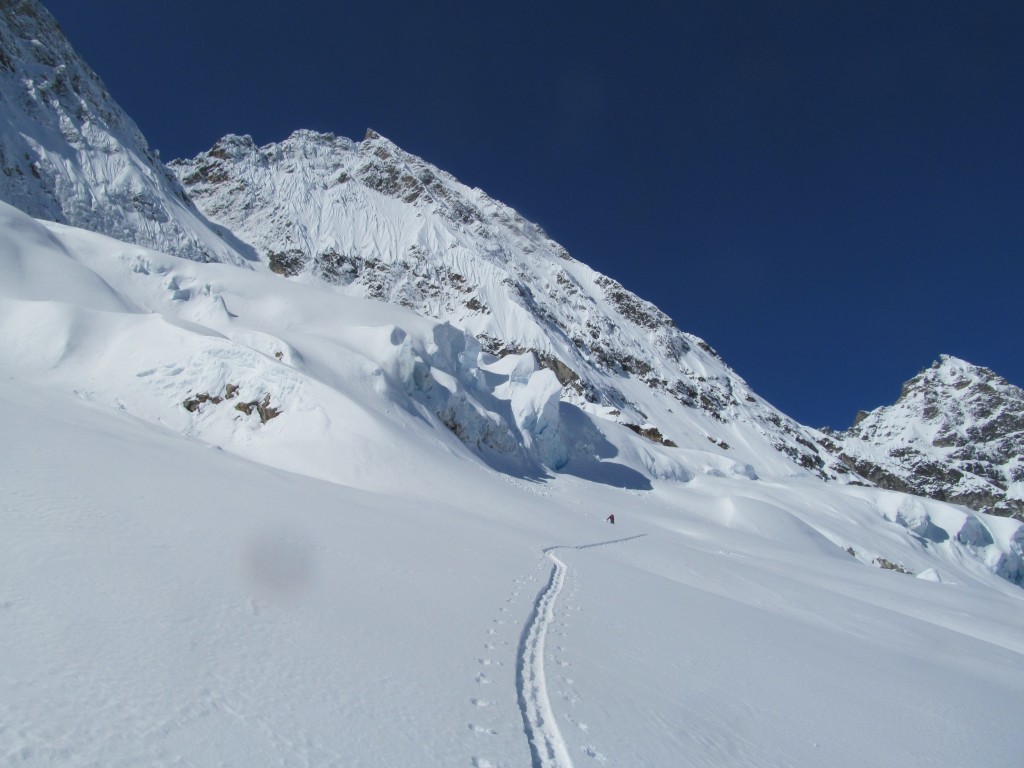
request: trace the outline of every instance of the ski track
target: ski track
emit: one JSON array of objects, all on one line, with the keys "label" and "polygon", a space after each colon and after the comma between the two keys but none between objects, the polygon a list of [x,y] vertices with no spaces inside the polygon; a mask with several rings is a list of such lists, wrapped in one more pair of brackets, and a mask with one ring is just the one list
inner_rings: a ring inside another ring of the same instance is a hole
[{"label": "ski track", "polygon": [[633,536],[583,545],[557,545],[544,548],[543,553],[552,563],[552,569],[547,583],[536,598],[531,615],[521,634],[516,663],[516,681],[519,706],[532,757],[532,768],[573,768],[569,751],[556,722],[548,694],[544,666],[547,631],[553,620],[555,604],[564,584],[568,566],[552,553],[559,549],[573,549],[582,550],[622,543],[645,537],[646,533]]}]

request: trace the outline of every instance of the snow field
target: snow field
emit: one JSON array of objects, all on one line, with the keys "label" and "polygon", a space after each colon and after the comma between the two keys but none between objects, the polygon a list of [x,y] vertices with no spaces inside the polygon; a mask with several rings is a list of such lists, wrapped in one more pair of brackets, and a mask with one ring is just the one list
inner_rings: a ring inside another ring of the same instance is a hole
[{"label": "snow field", "polygon": [[[169,434],[162,436],[126,417],[115,417],[59,395],[24,399],[4,386],[4,420],[25,464],[4,455],[4,608],[3,755],[8,764],[153,764],[183,759],[196,764],[259,765],[274,756],[286,762],[468,764],[465,724],[471,721],[486,620],[482,617],[532,553],[519,544],[520,558],[495,554],[490,526],[471,516],[458,525],[459,542],[451,542],[438,507],[395,499],[376,508],[356,492],[259,467]],[[510,714],[516,715],[513,685],[507,685]],[[504,663],[513,669],[514,649]],[[507,538],[502,549],[517,550]]]},{"label": "snow field", "polygon": [[[1021,526],[936,502],[770,473],[776,456],[750,463],[723,457],[716,447],[668,449],[553,398],[550,376],[525,355],[488,359],[456,330],[399,308],[227,266],[194,264],[58,225],[43,225],[0,205],[0,221],[13,246],[0,252],[0,554],[0,761],[10,765],[285,764],[468,766],[813,766],[1010,764],[1021,746],[1015,702],[1024,700],[1024,592],[1010,580],[1021,560]],[[234,407],[267,396],[280,413],[265,420]],[[571,451],[557,473],[528,445]],[[913,574],[881,569],[883,559]]]},{"label": "snow field", "polygon": [[[742,531],[700,514],[702,495],[666,487],[652,494],[609,489],[569,477],[542,486],[480,473],[460,476],[460,493],[433,495],[415,465],[396,494],[359,491],[261,466],[72,396],[7,380],[0,383],[0,406],[9,437],[3,444],[2,644],[9,662],[0,673],[0,744],[11,765],[121,765],[161,762],[400,764],[517,766],[534,764],[520,706],[528,695],[552,744],[550,765],[820,765],[981,760],[997,764],[1018,746],[1014,709],[992,703],[1019,700],[1024,687],[1019,590],[991,575],[947,566],[948,582],[938,584],[872,568],[777,528],[773,537]],[[555,581],[543,549],[561,542],[602,543],[611,533],[628,542],[551,551],[565,567]],[[614,509],[618,525],[602,522]]]}]

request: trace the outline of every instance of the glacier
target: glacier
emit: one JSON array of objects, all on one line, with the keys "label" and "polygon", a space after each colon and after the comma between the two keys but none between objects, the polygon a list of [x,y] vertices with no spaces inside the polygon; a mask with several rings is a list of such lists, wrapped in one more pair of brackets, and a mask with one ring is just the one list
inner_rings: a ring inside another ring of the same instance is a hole
[{"label": "glacier", "polygon": [[[0,203],[0,228],[10,246],[0,251],[0,403],[6,438],[0,445],[0,511],[7,534],[0,542],[0,640],[7,662],[0,671],[0,749],[8,765],[329,763],[493,766],[602,764],[790,766],[1005,762],[1020,746],[1012,703],[1024,693],[1020,523],[901,493],[785,473],[752,479],[748,468],[728,465],[717,451],[666,447],[558,398],[558,381],[530,355],[489,356],[467,333],[397,306],[230,265],[197,263],[26,215]],[[552,447],[577,450],[560,472],[550,460]],[[779,453],[763,445],[765,471]]]},{"label": "glacier", "polygon": [[877,467],[903,483],[913,475],[877,438],[935,459],[963,459],[968,496],[989,479],[1017,498],[1012,436],[992,426],[1017,410],[1018,391],[989,372],[948,357],[916,379],[896,406],[867,415],[848,433],[824,433],[799,425],[759,397],[707,344],[614,280],[596,273],[516,212],[371,131],[360,141],[305,130],[266,146],[230,135],[196,158],[163,164],[37,0],[0,0],[0,530],[0,760],[6,765],[388,765],[561,768],[591,765],[803,767],[880,765],[1014,764],[1022,745],[1015,704],[1024,698],[1024,524],[870,480]]}]

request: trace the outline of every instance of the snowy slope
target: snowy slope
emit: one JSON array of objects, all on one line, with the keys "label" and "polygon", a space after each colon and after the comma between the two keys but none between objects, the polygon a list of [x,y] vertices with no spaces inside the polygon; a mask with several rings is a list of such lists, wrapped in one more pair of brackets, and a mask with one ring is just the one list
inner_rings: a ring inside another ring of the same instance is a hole
[{"label": "snowy slope", "polygon": [[[1014,705],[1024,697],[1024,626],[1020,523],[896,492],[826,483],[810,476],[756,480],[728,471],[717,452],[664,447],[564,402],[552,410],[552,371],[531,370],[531,355],[496,358],[459,342],[465,335],[399,307],[224,265],[189,262],[56,224],[44,224],[0,205],[0,414],[5,436],[0,448],[0,758],[7,765],[282,764],[465,766],[811,766],[1015,764],[1022,744]],[[589,435],[593,454],[572,457],[565,472],[540,471],[538,455]],[[453,434],[487,426],[491,437],[473,443]],[[647,470],[676,461],[674,480]]]},{"label": "snowy slope", "polygon": [[[654,477],[689,479],[697,473],[750,478],[769,474],[779,462],[776,452],[762,445],[762,457],[747,449],[747,461],[739,462],[705,440],[695,448],[661,446],[612,421],[597,420],[578,407],[560,401],[561,387],[552,371],[539,367],[532,353],[490,356],[465,332],[392,305],[348,297],[329,285],[288,282],[272,274],[188,261],[55,224],[45,225],[0,203],[0,224],[11,246],[0,253],[6,311],[0,319],[0,371],[35,378],[280,467],[350,484],[364,484],[369,467],[389,467],[397,445],[413,437],[428,455],[438,450],[475,456],[491,466],[526,477],[542,477],[554,471],[592,477],[621,486],[648,487]],[[322,445],[316,456],[282,449],[293,443]]]},{"label": "snowy slope", "polygon": [[[810,471],[831,477],[849,470],[820,451],[807,431],[760,399],[701,339],[682,331],[660,310],[578,261],[520,214],[370,131],[362,141],[299,130],[283,142],[258,148],[249,137],[228,136],[197,158],[170,164],[202,211],[252,245],[273,270],[303,282],[320,281],[339,286],[346,294],[399,304],[469,331],[487,351],[500,355],[533,351],[541,365],[553,371],[563,388],[564,400],[645,432],[651,438],[698,450],[713,444],[722,455],[744,464],[756,453],[770,474]],[[780,455],[769,462],[760,448],[770,444]]]},{"label": "snowy slope", "polygon": [[962,504],[977,510],[1024,518],[1024,392],[992,371],[946,355],[905,384],[896,403],[860,415],[854,425],[844,433],[829,433],[825,442],[831,450],[840,452],[850,467],[878,485]]},{"label": "snowy slope", "polygon": [[34,216],[89,229],[196,260],[244,264],[253,254],[228,232],[209,223],[193,206],[177,181],[149,149],[139,129],[110,96],[100,79],[71,47],[53,17],[35,0],[0,1],[0,199]]},{"label": "snowy slope", "polygon": [[[350,297],[330,286],[284,281],[272,274],[183,260],[61,225],[34,220],[0,202],[0,228],[9,246],[0,252],[0,374],[37,386],[56,388],[270,466],[367,490],[386,491],[402,485],[410,466],[430,466],[443,454],[466,470],[543,481],[566,475],[608,486],[647,492],[660,481],[688,484],[703,478],[731,479],[755,489],[765,485],[817,481],[812,475],[766,475],[778,452],[764,444],[751,463],[736,464],[710,444],[699,449],[658,445],[618,424],[559,400],[561,389],[552,371],[539,367],[531,353],[498,358],[483,351],[466,332],[393,305]],[[937,519],[921,501],[897,494],[898,503],[877,501],[879,514],[905,528],[904,534],[938,544],[957,537],[989,567],[1012,581],[1021,580],[1016,524],[991,532],[982,517],[943,511]],[[449,491],[449,478],[437,475],[432,482],[443,493]],[[854,544],[846,534],[829,534],[843,548]]]},{"label": "snowy slope", "polygon": [[210,217],[235,231],[286,280],[248,261],[196,212],[37,2],[0,2],[0,94],[3,98],[1,195],[45,222],[0,202],[0,650],[0,762],[6,765],[387,765],[564,768],[589,765],[708,766],[1017,765],[1022,746],[1016,704],[1024,699],[1024,525],[939,501],[818,479],[838,471],[804,429],[761,401],[701,340],[680,331],[659,311],[583,265],[514,212],[371,133],[362,143],[303,131],[269,148],[235,136],[176,168]]}]

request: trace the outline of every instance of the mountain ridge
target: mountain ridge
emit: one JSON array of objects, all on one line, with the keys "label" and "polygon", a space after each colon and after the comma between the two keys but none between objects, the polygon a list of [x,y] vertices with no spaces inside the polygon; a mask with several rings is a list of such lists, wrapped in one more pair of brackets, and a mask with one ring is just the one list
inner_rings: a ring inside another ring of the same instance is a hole
[{"label": "mountain ridge", "polygon": [[[499,356],[529,352],[558,378],[564,399],[627,426],[658,443],[725,452],[743,465],[761,453],[743,448],[769,441],[783,459],[759,470],[768,474],[808,470],[833,475],[807,431],[753,395],[748,387],[702,340],[683,332],[659,309],[573,258],[539,228],[508,207],[403,150],[371,129],[361,143],[311,131],[296,131],[287,141],[258,149],[250,138],[226,137],[187,172],[180,162],[171,165],[188,182],[182,185],[149,149],[140,131],[66,39],[52,16],[35,0],[5,3],[0,35],[0,94],[8,108],[0,128],[0,198],[36,217],[76,226],[186,258],[262,269],[261,255],[269,268],[297,279],[319,279],[361,296],[396,303],[467,328],[486,352]],[[247,163],[265,184],[238,185],[225,175]],[[332,229],[331,205],[355,225]],[[226,185],[230,199],[215,202],[205,193]],[[251,220],[260,224],[260,238],[245,223]],[[201,198],[205,215],[194,204]]]},{"label": "mountain ridge", "polygon": [[[841,463],[822,456],[810,433],[760,399],[705,341],[682,330],[661,310],[572,257],[566,249],[512,209],[398,146],[371,129],[362,142],[306,130],[296,131],[285,140],[257,147],[250,137],[227,136],[196,158],[169,163],[197,205],[209,218],[232,230],[258,252],[272,270],[294,279],[322,280],[354,295],[396,303],[468,330],[491,355],[531,352],[558,376],[566,400],[682,445],[687,430],[725,450],[735,444],[766,441],[799,468],[833,478],[848,471]],[[740,435],[726,427],[741,423]]]}]

